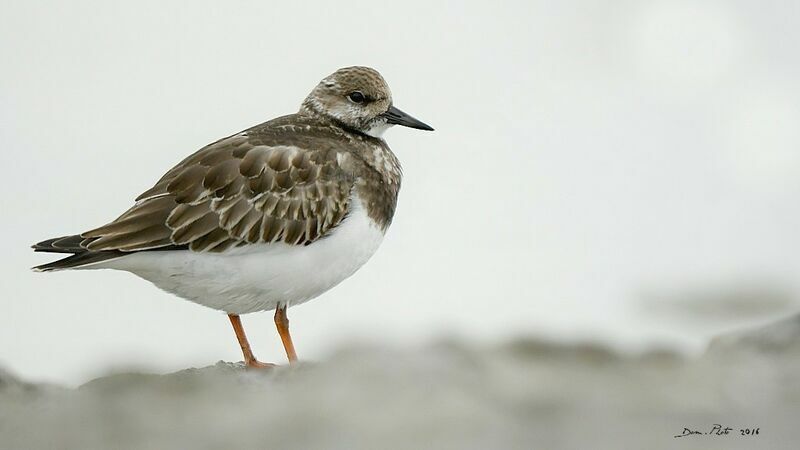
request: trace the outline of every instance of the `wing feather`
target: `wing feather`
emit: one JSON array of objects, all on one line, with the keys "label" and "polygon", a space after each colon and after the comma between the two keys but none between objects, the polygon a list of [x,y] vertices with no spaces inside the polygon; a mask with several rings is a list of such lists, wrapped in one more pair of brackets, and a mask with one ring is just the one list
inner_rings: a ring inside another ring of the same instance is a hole
[{"label": "wing feather", "polygon": [[[191,155],[165,174],[155,185],[138,197],[135,205],[111,223],[81,234],[80,246],[92,251],[118,251],[129,252],[185,245],[193,251],[217,252],[248,244],[281,242],[298,245],[315,242],[340,223],[346,214],[354,181],[352,175],[341,166],[330,146],[322,144],[315,149],[313,136],[298,139],[296,145],[289,145],[270,135],[250,135],[246,132],[216,142]],[[71,238],[70,245],[76,245],[76,236]]]}]

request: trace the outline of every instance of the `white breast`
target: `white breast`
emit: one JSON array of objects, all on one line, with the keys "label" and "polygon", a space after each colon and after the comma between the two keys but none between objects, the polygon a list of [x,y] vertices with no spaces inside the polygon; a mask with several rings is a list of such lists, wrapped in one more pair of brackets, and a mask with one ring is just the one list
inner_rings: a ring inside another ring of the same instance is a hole
[{"label": "white breast", "polygon": [[187,251],[154,251],[137,253],[90,267],[95,268],[109,268],[128,271],[150,281],[163,290],[203,305],[229,313],[240,314],[274,309],[279,304],[296,305],[317,297],[353,274],[373,255],[382,241],[383,233],[370,219],[358,198],[354,197],[351,202],[350,211],[344,221],[327,236],[307,246],[294,246],[281,243],[253,245],[229,250],[223,253],[198,253]]}]

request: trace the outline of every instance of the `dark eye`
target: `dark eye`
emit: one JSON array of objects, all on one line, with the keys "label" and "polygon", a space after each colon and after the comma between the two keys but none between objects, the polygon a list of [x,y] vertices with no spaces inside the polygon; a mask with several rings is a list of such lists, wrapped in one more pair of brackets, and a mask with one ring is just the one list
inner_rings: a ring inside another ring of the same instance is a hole
[{"label": "dark eye", "polygon": [[348,95],[348,97],[351,101],[355,103],[360,104],[365,102],[366,98],[363,93],[362,93],[358,91],[354,91]]}]

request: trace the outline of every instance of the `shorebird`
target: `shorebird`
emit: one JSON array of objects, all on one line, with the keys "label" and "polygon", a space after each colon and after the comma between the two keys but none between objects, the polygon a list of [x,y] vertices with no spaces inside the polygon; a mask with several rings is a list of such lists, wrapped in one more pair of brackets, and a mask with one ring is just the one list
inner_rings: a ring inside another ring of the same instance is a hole
[{"label": "shorebird", "polygon": [[35,251],[71,254],[64,258],[32,269],[43,272],[71,269],[112,269],[128,271],[177,296],[228,314],[248,368],[271,367],[255,358],[240,320],[240,314],[275,310],[274,321],[290,363],[298,360],[288,327],[287,308],[319,296],[356,272],[376,252],[394,216],[402,173],[398,159],[381,136],[393,124],[429,131],[433,128],[394,107],[389,86],[376,70],[366,67],[346,67],[323,79],[304,100],[298,113],[276,118],[205,146],[170,169],[154,186],[137,197],[133,206],[110,223],[79,234],[45,240],[32,246]]}]

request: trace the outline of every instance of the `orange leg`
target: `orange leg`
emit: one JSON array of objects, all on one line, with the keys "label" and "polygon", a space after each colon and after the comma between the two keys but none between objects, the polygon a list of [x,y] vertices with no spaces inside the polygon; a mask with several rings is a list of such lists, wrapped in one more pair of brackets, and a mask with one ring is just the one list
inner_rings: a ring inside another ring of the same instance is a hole
[{"label": "orange leg", "polygon": [[279,305],[276,309],[274,320],[289,360],[290,364],[294,364],[297,362],[297,358],[293,343],[289,331],[289,321],[286,312],[286,305],[281,306]]},{"label": "orange leg", "polygon": [[249,368],[267,368],[274,367],[274,364],[260,362],[255,357],[251,349],[244,330],[239,316],[234,314],[228,314],[228,316],[234,329],[236,336],[242,350],[245,364]]}]

